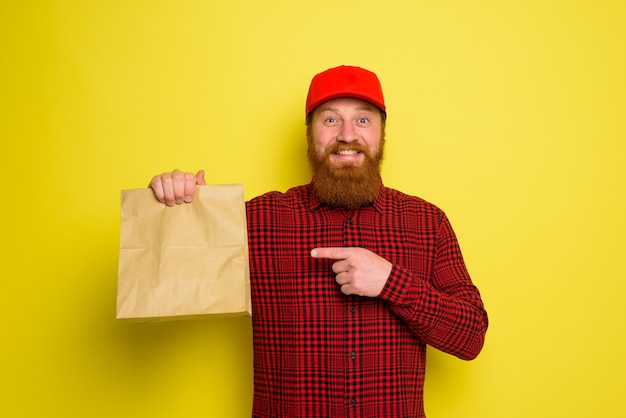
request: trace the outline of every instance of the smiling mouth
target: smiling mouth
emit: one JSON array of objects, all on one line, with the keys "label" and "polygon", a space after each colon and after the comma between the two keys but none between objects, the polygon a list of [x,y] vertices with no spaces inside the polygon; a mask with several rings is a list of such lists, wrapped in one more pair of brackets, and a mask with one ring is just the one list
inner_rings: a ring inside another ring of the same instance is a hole
[{"label": "smiling mouth", "polygon": [[340,150],[333,153],[336,155],[347,156],[351,156],[355,155],[360,154],[360,151],[352,149],[343,149],[345,150]]}]

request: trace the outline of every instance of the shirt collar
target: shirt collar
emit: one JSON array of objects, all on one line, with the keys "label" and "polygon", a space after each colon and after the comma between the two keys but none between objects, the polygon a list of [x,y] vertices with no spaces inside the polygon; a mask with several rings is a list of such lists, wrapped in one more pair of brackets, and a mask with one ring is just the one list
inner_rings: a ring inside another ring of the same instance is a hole
[{"label": "shirt collar", "polygon": [[[375,210],[381,214],[385,214],[385,209],[387,205],[389,197],[388,196],[387,189],[381,181],[381,185],[379,193],[375,200],[368,206],[372,206]],[[312,212],[316,210],[324,204],[317,195],[314,191],[311,183],[309,183],[306,188],[308,193],[309,201],[309,210]]]}]

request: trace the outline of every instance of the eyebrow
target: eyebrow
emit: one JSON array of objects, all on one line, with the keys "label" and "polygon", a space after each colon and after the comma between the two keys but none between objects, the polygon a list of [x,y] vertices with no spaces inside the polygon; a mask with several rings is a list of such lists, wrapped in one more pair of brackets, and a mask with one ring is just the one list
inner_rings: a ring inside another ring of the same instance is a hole
[{"label": "eyebrow", "polygon": [[[361,111],[375,111],[375,106],[372,104],[366,104],[368,105],[363,105],[356,108],[356,110]],[[325,107],[320,107],[319,111],[321,112],[326,111],[333,111],[337,112],[338,108],[327,106]]]}]

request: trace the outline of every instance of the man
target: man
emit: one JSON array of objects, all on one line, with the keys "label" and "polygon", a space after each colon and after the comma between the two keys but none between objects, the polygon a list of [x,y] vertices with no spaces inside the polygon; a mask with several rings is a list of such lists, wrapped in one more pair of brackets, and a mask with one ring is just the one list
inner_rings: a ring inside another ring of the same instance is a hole
[{"label": "man", "polygon": [[[254,370],[253,417],[370,417],[375,418],[424,417],[423,392],[427,344],[465,360],[474,359],[482,349],[488,321],[479,293],[468,275],[455,235],[443,211],[425,201],[383,186],[380,173],[385,137],[386,107],[377,75],[359,67],[341,66],[317,74],[311,82],[306,103],[308,154],[313,173],[311,184],[292,188],[285,193],[269,192],[246,203],[247,212],[253,311]],[[204,175],[176,171],[155,176],[150,183],[158,200],[170,205],[192,201],[196,184],[205,185]]]}]

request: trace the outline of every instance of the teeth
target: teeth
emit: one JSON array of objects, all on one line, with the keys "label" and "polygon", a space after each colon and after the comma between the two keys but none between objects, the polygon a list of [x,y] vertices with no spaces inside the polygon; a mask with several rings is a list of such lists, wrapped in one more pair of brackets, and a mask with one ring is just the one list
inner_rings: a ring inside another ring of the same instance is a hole
[{"label": "teeth", "polygon": [[340,155],[354,155],[358,154],[358,151],[354,150],[343,150],[336,152]]}]

